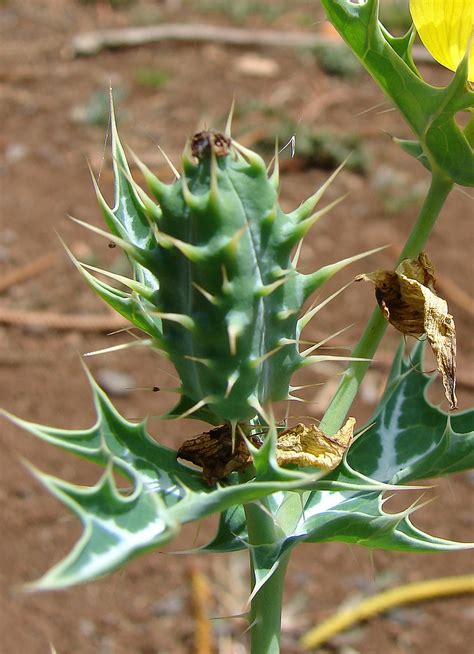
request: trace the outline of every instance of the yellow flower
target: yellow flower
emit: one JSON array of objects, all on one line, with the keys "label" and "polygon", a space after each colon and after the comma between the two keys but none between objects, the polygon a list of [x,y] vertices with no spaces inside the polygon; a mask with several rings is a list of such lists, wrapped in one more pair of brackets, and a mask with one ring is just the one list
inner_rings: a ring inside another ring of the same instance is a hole
[{"label": "yellow flower", "polygon": [[[454,71],[466,53],[474,26],[474,0],[410,0],[410,10],[414,24],[423,43],[434,59],[449,69]],[[471,47],[469,61],[469,72],[468,77],[470,81],[474,81],[474,47]]]}]

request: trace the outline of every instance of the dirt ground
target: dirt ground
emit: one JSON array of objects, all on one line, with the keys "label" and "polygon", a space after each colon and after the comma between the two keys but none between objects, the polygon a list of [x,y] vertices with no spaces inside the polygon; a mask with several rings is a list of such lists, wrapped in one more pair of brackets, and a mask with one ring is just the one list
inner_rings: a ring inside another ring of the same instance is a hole
[{"label": "dirt ground", "polygon": [[[387,243],[392,247],[341,273],[323,294],[328,294],[364,270],[391,266],[415,217],[428,175],[393,144],[388,135],[409,136],[408,129],[383,101],[383,96],[363,71],[343,78],[325,74],[312,54],[296,49],[165,43],[103,53],[89,58],[71,58],[70,43],[74,34],[99,27],[122,27],[159,21],[320,31],[325,28],[318,2],[255,2],[256,11],[237,16],[219,10],[223,2],[137,1],[116,12],[105,2],[3,0],[0,4],[0,126],[0,284],[11,273],[47,254],[43,268],[0,292],[0,313],[18,310],[74,315],[111,316],[71,266],[58,240],[58,232],[80,259],[122,271],[123,259],[105,243],[66,219],[67,214],[101,225],[85,159],[99,173],[106,197],[112,198],[111,154],[105,146],[107,86],[115,87],[122,138],[151,166],[168,176],[156,143],[177,163],[186,138],[203,125],[222,127],[233,96],[236,100],[234,135],[255,148],[264,136],[271,140],[283,124],[296,124],[296,160],[299,133],[310,129],[362,137],[366,173],[344,170],[327,194],[329,201],[347,192],[351,195],[315,228],[301,255],[302,271]],[[2,530],[0,545],[0,653],[45,654],[54,646],[58,654],[182,654],[195,652],[195,628],[191,606],[191,580],[197,569],[205,574],[210,594],[208,609],[211,616],[235,615],[245,609],[248,580],[245,555],[179,556],[172,552],[209,541],[215,521],[188,526],[166,552],[145,555],[109,578],[64,592],[33,595],[22,592],[21,585],[37,578],[68,551],[80,533],[80,527],[32,477],[23,461],[76,483],[94,482],[97,471],[35,440],[3,420],[0,426]],[[294,554],[289,571],[283,625],[283,653],[297,654],[299,636],[345,603],[401,583],[470,572],[472,553],[407,555],[332,544],[301,546]],[[123,342],[125,335],[53,329],[39,319],[34,324],[0,325],[0,405],[23,418],[57,426],[78,427],[92,424],[94,415],[80,360],[83,353]],[[320,652],[378,654],[467,652],[472,638],[473,605],[468,598],[450,598],[396,610],[337,637]],[[460,189],[451,194],[428,247],[457,325],[461,410],[472,404],[474,350],[469,308],[462,293],[473,294],[472,241],[472,201]],[[115,403],[128,418],[150,416],[150,431],[165,444],[179,445],[184,428],[152,418],[172,402],[171,395],[124,389],[169,385],[168,368],[151,354],[137,349],[88,359],[91,370],[101,378],[112,372],[126,375]],[[440,536],[466,541],[473,540],[473,474],[459,474],[425,492],[433,501],[415,516],[415,524]],[[309,337],[325,336],[352,322],[353,328],[342,339],[349,346],[355,342],[375,302],[368,285],[352,287],[323,313]],[[294,207],[326,178],[328,171],[316,166],[287,164],[282,177],[283,206]],[[223,654],[246,652],[243,620],[213,620],[215,650]],[[320,418],[342,369],[328,367],[306,373],[306,380],[327,382],[309,396],[303,412]],[[384,384],[384,368],[379,367],[369,374],[354,414],[361,425],[370,414]],[[382,344],[380,360],[388,361],[398,340],[390,331]],[[450,76],[431,66],[424,71],[434,83],[445,83]],[[186,434],[201,432],[202,424],[188,421]],[[267,14],[272,5],[281,11]]]}]

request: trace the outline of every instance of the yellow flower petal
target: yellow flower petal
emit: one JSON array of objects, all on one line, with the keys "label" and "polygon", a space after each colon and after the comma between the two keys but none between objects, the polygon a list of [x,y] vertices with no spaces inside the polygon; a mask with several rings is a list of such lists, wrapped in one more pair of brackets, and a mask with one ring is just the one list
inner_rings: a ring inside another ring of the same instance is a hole
[{"label": "yellow flower petal", "polygon": [[[474,0],[410,0],[410,10],[414,24],[423,43],[434,59],[449,69],[455,71],[466,52],[474,27]],[[468,77],[470,81],[474,81],[474,47],[471,47],[469,61],[469,72]]]}]

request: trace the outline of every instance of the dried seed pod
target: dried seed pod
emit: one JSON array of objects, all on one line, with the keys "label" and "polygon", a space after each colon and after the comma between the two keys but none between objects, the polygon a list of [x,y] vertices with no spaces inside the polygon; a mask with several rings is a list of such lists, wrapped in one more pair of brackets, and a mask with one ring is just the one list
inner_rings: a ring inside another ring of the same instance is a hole
[{"label": "dried seed pod", "polygon": [[456,358],[456,339],[454,319],[449,313],[446,301],[436,294],[434,268],[427,254],[423,252],[415,259],[406,259],[401,262],[395,271],[379,270],[356,277],[356,281],[364,280],[372,282],[376,289],[376,298],[385,318],[401,333],[416,337],[426,335],[436,357],[438,368],[442,375],[445,392],[451,411],[457,407],[457,400],[455,392]]},{"label": "dried seed pod", "polygon": [[276,454],[278,464],[282,466],[292,464],[302,467],[316,467],[328,471],[332,470],[340,463],[345,452],[352,441],[355,419],[350,417],[339,431],[330,437],[325,434],[315,424],[307,425],[301,423],[281,433],[278,438]]}]

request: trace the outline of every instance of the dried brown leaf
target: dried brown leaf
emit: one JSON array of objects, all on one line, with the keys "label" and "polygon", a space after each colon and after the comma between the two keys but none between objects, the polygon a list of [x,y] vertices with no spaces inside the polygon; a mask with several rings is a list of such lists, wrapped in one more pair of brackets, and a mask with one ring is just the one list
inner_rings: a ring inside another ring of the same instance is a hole
[{"label": "dried brown leaf", "polygon": [[416,337],[426,336],[435,355],[438,369],[441,373],[446,396],[451,410],[457,408],[457,400],[455,392],[456,372],[456,340],[454,320],[448,309],[447,302],[436,294],[434,269],[427,254],[423,252],[415,259],[406,259],[401,262],[395,271],[379,270],[356,277],[356,281],[364,280],[372,282],[376,289],[376,299],[384,316],[396,329],[405,334]]},{"label": "dried brown leaf", "polygon": [[348,418],[347,422],[337,433],[330,437],[326,435],[314,424],[309,425],[299,424],[283,432],[278,436],[276,453],[279,466],[293,464],[303,467],[316,467],[328,471],[334,469],[340,462],[352,439],[355,422],[355,418]]},{"label": "dried brown leaf", "polygon": [[189,461],[202,468],[205,481],[211,485],[226,478],[230,473],[235,471],[239,472],[245,470],[250,463],[251,459],[248,449],[242,437],[236,434],[235,441],[235,447],[233,448],[231,428],[227,425],[223,425],[201,434],[184,442],[177,452],[177,457]]}]

